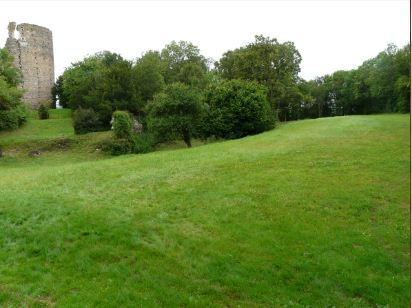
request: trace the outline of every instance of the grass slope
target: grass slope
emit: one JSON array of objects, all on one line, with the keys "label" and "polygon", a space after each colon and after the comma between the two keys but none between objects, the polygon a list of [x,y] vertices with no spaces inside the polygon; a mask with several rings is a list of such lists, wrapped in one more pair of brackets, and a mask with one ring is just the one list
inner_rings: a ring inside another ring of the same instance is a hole
[{"label": "grass slope", "polygon": [[50,118],[47,120],[37,120],[37,112],[32,112],[28,119],[28,123],[20,129],[9,132],[0,132],[0,145],[5,146],[15,144],[20,144],[38,140],[54,139],[60,137],[70,137],[74,135],[74,131],[72,125],[71,110],[67,109],[60,110],[52,109],[50,111]]},{"label": "grass slope", "polygon": [[379,115],[329,118],[292,122],[272,131],[252,137],[193,148],[80,162],[78,152],[71,161],[68,151],[64,165],[59,154],[50,154],[50,165],[36,163],[41,157],[22,162],[9,160],[0,166],[0,305],[5,306],[133,307],[138,306],[326,306],[351,307],[378,306],[405,307],[409,305],[409,117],[405,115]]},{"label": "grass slope", "polygon": [[[85,135],[75,135],[72,124],[71,113],[69,109],[50,110],[50,119],[46,120],[39,120],[37,117],[37,112],[33,112],[28,119],[28,123],[20,129],[9,132],[0,132],[0,146],[4,152],[4,156],[0,161],[0,168],[9,167],[15,168],[18,167],[35,167],[57,165],[70,164],[77,162],[92,161],[109,157],[97,150],[101,141],[110,137],[110,132],[104,132],[92,133]],[[38,151],[42,154],[34,159],[28,155],[32,151]]]}]

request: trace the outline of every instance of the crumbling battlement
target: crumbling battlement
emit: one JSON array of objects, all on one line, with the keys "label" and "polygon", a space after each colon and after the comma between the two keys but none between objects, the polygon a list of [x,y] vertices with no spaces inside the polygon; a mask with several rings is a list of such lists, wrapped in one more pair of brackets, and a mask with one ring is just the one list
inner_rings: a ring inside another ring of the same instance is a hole
[{"label": "crumbling battlement", "polygon": [[20,69],[23,75],[23,81],[22,86],[25,91],[23,101],[31,108],[36,109],[42,101],[51,99],[51,89],[54,83],[54,64],[53,45],[52,32],[47,28],[35,25],[24,23],[16,26],[16,22],[10,22],[8,26],[8,38],[5,46],[14,58],[15,66]]}]

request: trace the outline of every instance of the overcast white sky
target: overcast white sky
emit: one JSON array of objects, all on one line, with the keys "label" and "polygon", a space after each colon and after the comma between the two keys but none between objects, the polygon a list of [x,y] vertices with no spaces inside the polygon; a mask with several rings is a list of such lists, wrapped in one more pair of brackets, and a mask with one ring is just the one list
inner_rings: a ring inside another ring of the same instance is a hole
[{"label": "overcast white sky", "polygon": [[73,1],[35,1],[0,1],[0,47],[4,46],[7,36],[7,26],[9,21],[20,23],[30,23],[48,27],[53,33],[56,78],[73,62],[83,59],[86,55],[105,50],[116,52],[128,59],[139,57],[144,52],[151,49],[159,50],[172,40],[187,40],[198,46],[205,57],[218,60],[225,51],[245,45],[254,40],[254,34],[261,34],[275,38],[281,42],[293,40],[302,57],[301,77],[309,79],[339,70],[356,68],[365,60],[375,56],[386,47],[388,43],[394,43],[400,47],[408,43],[410,38],[409,1],[405,0],[391,1],[206,1]]}]

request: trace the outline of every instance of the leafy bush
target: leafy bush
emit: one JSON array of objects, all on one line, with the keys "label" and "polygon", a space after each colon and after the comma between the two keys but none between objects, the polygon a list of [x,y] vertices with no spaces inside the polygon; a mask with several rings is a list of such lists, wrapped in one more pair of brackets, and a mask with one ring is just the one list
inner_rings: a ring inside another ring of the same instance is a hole
[{"label": "leafy bush", "polygon": [[49,109],[47,105],[43,103],[41,104],[40,105],[38,109],[38,113],[39,119],[48,119],[49,117]]},{"label": "leafy bush", "polygon": [[267,91],[265,87],[255,82],[238,80],[235,79],[223,82],[211,88],[206,95],[206,101],[209,107],[201,124],[202,133],[205,137],[214,136],[220,138],[224,138],[233,139],[259,133],[272,128],[274,125],[274,117],[267,99]]},{"label": "leafy bush", "polygon": [[0,130],[6,130],[15,129],[22,125],[27,120],[27,111],[21,99],[23,94],[23,89],[19,85],[21,82],[21,73],[14,65],[13,58],[6,49],[0,49]]},{"label": "leafy bush", "polygon": [[146,153],[150,152],[154,150],[155,140],[155,136],[154,138],[153,134],[147,133],[140,133],[142,134],[135,135],[133,138],[133,153],[139,154],[140,153]]},{"label": "leafy bush", "polygon": [[73,123],[74,129],[76,134],[83,134],[88,132],[99,131],[101,128],[101,124],[98,116],[96,112],[92,109],[88,109],[78,108],[73,114]]},{"label": "leafy bush", "polygon": [[27,120],[27,110],[25,106],[23,105],[17,105],[17,106],[11,109],[7,110],[0,110],[0,130],[7,130],[16,129],[26,122]]},{"label": "leafy bush", "polygon": [[122,111],[115,111],[113,114],[113,129],[115,137],[119,139],[131,139],[133,130],[133,125],[131,116],[128,112]]},{"label": "leafy bush", "polygon": [[112,123],[112,127],[114,132],[114,138],[110,140],[105,142],[102,146],[102,150],[109,153],[113,155],[119,155],[133,153],[146,153],[152,151],[155,143],[155,139],[152,134],[146,133],[141,133],[137,134],[133,132],[133,123],[139,122],[134,122],[132,117],[130,113],[123,111],[117,111],[113,113]]},{"label": "leafy bush", "polygon": [[108,152],[112,155],[120,155],[132,153],[133,147],[133,142],[129,139],[112,139],[109,141],[107,141],[102,144],[102,151],[107,152]]}]

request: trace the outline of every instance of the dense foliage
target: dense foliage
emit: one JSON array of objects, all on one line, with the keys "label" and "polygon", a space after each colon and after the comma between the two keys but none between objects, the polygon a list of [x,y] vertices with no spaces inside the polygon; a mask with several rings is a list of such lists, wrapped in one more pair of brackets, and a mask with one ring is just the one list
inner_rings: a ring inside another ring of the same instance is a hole
[{"label": "dense foliage", "polygon": [[[110,128],[112,113],[117,110],[128,111],[142,126],[142,131],[149,134],[159,141],[182,137],[190,147],[192,137],[211,136],[222,138],[235,138],[257,133],[273,127],[276,119],[283,121],[330,116],[392,112],[410,112],[410,45],[399,49],[392,44],[376,57],[366,61],[359,68],[349,71],[340,71],[308,81],[299,78],[301,55],[292,42],[279,43],[275,38],[258,35],[252,43],[226,52],[213,69],[209,69],[211,61],[202,55],[198,47],[187,41],[172,41],[160,51],[148,51],[134,61],[125,60],[120,55],[106,51],[90,56],[68,68],[57,80],[52,93],[63,107],[88,109],[85,116],[76,115],[77,131],[85,132]],[[205,108],[200,107],[200,101],[204,98]],[[80,124],[82,118],[86,123]]]},{"label": "dense foliage", "polygon": [[0,49],[0,130],[15,129],[21,126],[26,121],[27,115],[26,109],[21,100],[24,91],[19,87],[21,80],[21,74],[19,70],[14,67],[12,56],[4,49]]},{"label": "dense foliage", "polygon": [[143,133],[137,134],[134,135],[132,140],[133,142],[133,153],[139,154],[140,153],[147,153],[153,151],[156,141],[154,135],[150,133],[144,132]]},{"label": "dense foliage", "polygon": [[115,137],[119,139],[131,139],[133,131],[132,128],[132,119],[129,113],[124,111],[115,111],[113,114],[112,122],[113,120],[112,126]]},{"label": "dense foliage", "polygon": [[44,119],[48,119],[50,117],[49,112],[49,108],[45,103],[41,103],[38,109],[38,113],[39,119],[44,120]]},{"label": "dense foliage", "polygon": [[361,114],[396,112],[401,112],[405,113],[410,111],[410,45],[407,45],[400,49],[393,45],[389,45],[387,49],[381,52],[377,57],[368,60],[356,69],[348,71],[337,71],[331,75],[327,75],[307,82],[302,82],[302,92],[312,99],[295,108],[293,118],[320,117],[340,115]]},{"label": "dense foliage", "polygon": [[102,126],[108,129],[109,127],[112,114],[116,109],[127,110],[135,113],[138,109],[137,103],[133,95],[132,73],[130,61],[125,60],[118,54],[107,52],[102,52],[89,57],[80,62],[73,64],[71,68],[66,70],[63,74],[63,96],[70,108],[75,110],[79,107],[88,109],[89,108],[94,109]]},{"label": "dense foliage", "polygon": [[161,58],[165,65],[165,69],[164,76],[166,83],[171,84],[169,83],[180,82],[195,87],[202,88],[206,86],[206,75],[208,68],[207,66],[208,62],[206,58],[200,54],[200,51],[198,47],[189,42],[181,41],[177,42],[173,41],[171,43],[165,46],[161,53]]},{"label": "dense foliage", "polygon": [[119,155],[133,153],[137,154],[151,152],[154,148],[155,140],[152,134],[138,130],[136,131],[133,127],[134,120],[132,115],[128,112],[124,111],[114,111],[112,118],[113,137],[108,140],[105,140],[102,145],[102,151],[108,152],[112,155]]},{"label": "dense foliage", "polygon": [[62,108],[68,108],[68,99],[67,95],[63,90],[63,75],[60,75],[55,83],[52,88],[52,97],[53,105],[55,108],[57,104],[57,100],[59,100],[59,103]]},{"label": "dense foliage", "polygon": [[149,51],[143,55],[140,59],[137,59],[135,64],[132,69],[133,84],[136,98],[138,103],[136,112],[135,113],[141,121],[144,121],[146,115],[145,113],[145,109],[148,103],[152,100],[154,95],[159,92],[164,88],[165,84],[164,78],[165,66],[160,56],[160,53],[156,51]]},{"label": "dense foliage", "polygon": [[206,102],[209,108],[202,122],[203,134],[208,137],[213,136],[220,138],[238,138],[262,132],[273,127],[274,121],[270,106],[267,100],[267,89],[263,86],[255,82],[234,79],[232,80],[223,82],[214,87],[209,90],[206,96]]},{"label": "dense foliage", "polygon": [[165,88],[164,92],[155,95],[154,100],[148,106],[148,127],[156,136],[157,140],[162,141],[179,138],[183,139],[187,146],[191,148],[191,140],[194,132],[202,113],[202,109],[201,98],[198,91],[180,82],[176,82],[169,85]]},{"label": "dense foliage", "polygon": [[102,145],[102,150],[111,154],[112,155],[116,155],[114,156],[132,153],[133,149],[133,143],[131,140],[122,138],[112,138],[114,139],[106,140]]},{"label": "dense foliage", "polygon": [[300,70],[301,57],[298,51],[292,42],[279,43],[276,39],[273,39],[260,35],[255,37],[255,42],[251,43],[246,46],[225,53],[218,63],[216,63],[217,69],[223,78],[232,79],[254,80],[267,87],[268,90],[267,95],[273,110],[278,112],[281,119],[283,119],[286,112],[289,101],[290,92],[295,90]]},{"label": "dense foliage", "polygon": [[73,114],[73,123],[74,129],[76,134],[82,134],[90,132],[95,131],[101,130],[102,128],[101,122],[97,113],[91,108],[86,108],[86,109],[79,107]]}]

